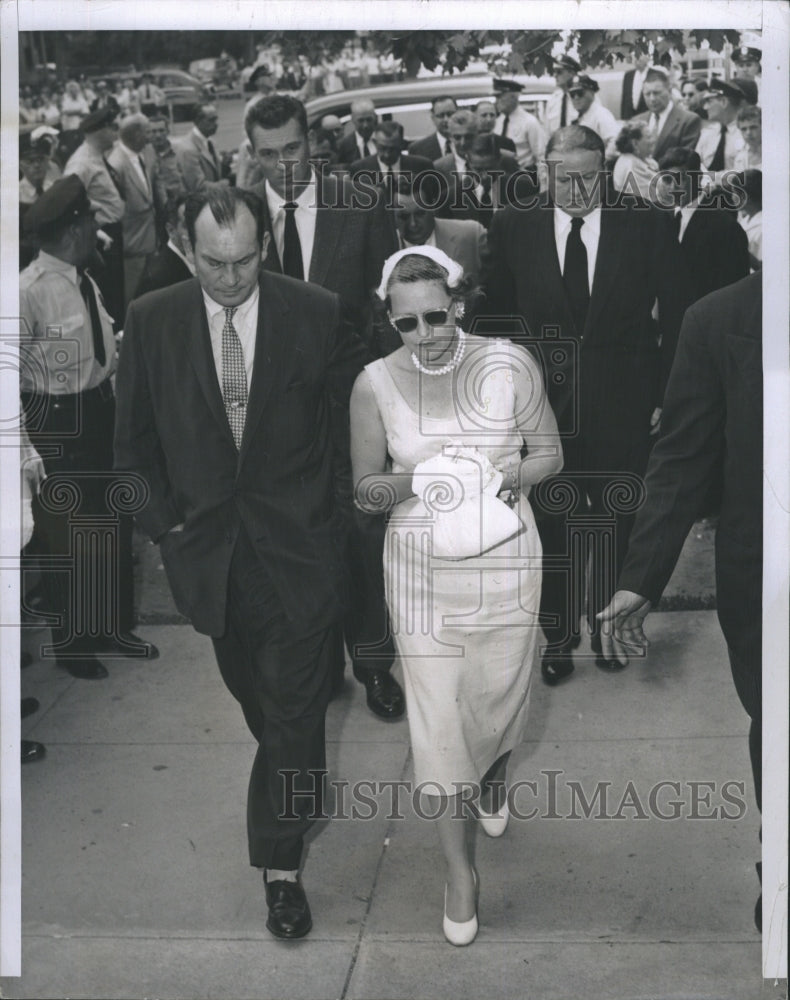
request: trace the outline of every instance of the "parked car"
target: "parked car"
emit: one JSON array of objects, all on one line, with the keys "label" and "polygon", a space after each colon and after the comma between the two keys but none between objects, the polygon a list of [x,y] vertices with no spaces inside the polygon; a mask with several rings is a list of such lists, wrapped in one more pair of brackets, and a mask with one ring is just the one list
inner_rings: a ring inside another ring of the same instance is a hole
[{"label": "parked car", "polygon": [[156,86],[163,90],[168,104],[172,109],[174,121],[183,121],[190,117],[192,108],[199,102],[213,100],[215,96],[213,85],[202,82],[190,74],[177,68],[163,67],[154,67],[146,71],[100,73],[90,77],[90,81],[94,86],[97,80],[106,80],[112,93],[118,81],[133,80],[135,87],[140,87],[143,72],[150,73]]},{"label": "parked car", "polygon": [[[352,102],[363,98],[372,100],[381,120],[396,120],[403,125],[407,142],[428,134],[433,130],[430,114],[432,98],[445,94],[454,97],[459,107],[473,106],[480,100],[494,97],[493,76],[489,74],[464,74],[449,76],[432,76],[377,86],[343,91],[313,98],[305,102],[309,127],[317,125],[322,117],[329,114],[335,115],[350,128],[350,108]],[[527,110],[535,114],[541,122],[545,120],[545,106],[549,96],[557,87],[552,77],[513,76],[525,88],[520,95],[520,104]],[[605,71],[591,74],[601,85],[600,99],[618,118],[622,71]]]}]

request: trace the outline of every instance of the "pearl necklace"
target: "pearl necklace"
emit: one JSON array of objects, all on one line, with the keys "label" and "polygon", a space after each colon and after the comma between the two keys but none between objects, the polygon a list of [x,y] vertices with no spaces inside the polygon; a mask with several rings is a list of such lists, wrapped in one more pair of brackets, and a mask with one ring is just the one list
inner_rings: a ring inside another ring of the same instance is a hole
[{"label": "pearl necklace", "polygon": [[447,364],[437,368],[431,368],[425,367],[421,362],[413,351],[410,356],[413,364],[419,372],[431,376],[440,376],[448,373],[455,369],[463,358],[465,352],[466,334],[462,329],[456,328],[458,338],[458,342],[452,358]]}]

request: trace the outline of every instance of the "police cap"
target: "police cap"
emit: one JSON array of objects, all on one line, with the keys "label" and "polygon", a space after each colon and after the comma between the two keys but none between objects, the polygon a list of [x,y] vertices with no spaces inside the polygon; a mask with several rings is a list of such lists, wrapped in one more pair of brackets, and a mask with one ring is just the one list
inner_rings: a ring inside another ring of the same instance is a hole
[{"label": "police cap", "polygon": [[52,184],[26,212],[24,220],[24,226],[26,234],[49,238],[58,236],[64,230],[76,219],[91,212],[91,204],[82,181],[75,175],[68,175]]}]

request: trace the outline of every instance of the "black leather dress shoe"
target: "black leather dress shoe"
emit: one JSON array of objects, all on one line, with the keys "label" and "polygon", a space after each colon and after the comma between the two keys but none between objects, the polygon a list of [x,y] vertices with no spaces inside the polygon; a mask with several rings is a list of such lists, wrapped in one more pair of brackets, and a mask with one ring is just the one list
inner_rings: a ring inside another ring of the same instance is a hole
[{"label": "black leather dress shoe", "polygon": [[36,761],[44,758],[46,754],[46,749],[44,745],[38,742],[26,740],[21,740],[21,762],[24,763]]},{"label": "black leather dress shoe", "polygon": [[79,679],[102,679],[108,677],[108,672],[102,663],[93,657],[87,657],[80,659],[66,660],[58,661],[58,665],[64,669],[72,676]]},{"label": "black leather dress shoe", "polygon": [[550,686],[555,686],[572,674],[574,670],[573,659],[569,656],[552,656],[550,655],[543,658],[541,664],[541,671],[544,682]]},{"label": "black leather dress shoe", "polygon": [[615,658],[611,659],[607,659],[603,656],[600,635],[594,634],[591,637],[591,647],[592,651],[595,655],[595,666],[604,671],[613,673],[623,670],[627,664],[623,664]]},{"label": "black leather dress shoe", "polygon": [[35,713],[39,708],[39,703],[37,699],[32,697],[21,698],[21,716],[23,719]]},{"label": "black leather dress shoe", "polygon": [[264,876],[266,900],[269,911],[266,927],[276,937],[286,939],[296,939],[305,936],[310,930],[312,926],[311,911],[303,888],[300,881],[293,882],[284,880],[267,881]]},{"label": "black leather dress shoe", "polygon": [[358,680],[365,685],[367,703],[372,712],[379,717],[388,721],[398,719],[405,713],[405,698],[401,687],[388,670],[374,670],[363,673],[355,674]]}]

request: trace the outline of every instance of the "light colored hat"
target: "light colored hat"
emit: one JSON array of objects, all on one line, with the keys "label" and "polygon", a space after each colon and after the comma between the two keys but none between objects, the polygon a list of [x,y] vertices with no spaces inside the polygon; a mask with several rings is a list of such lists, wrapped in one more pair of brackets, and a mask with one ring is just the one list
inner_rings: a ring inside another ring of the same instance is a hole
[{"label": "light colored hat", "polygon": [[421,256],[429,258],[446,270],[448,274],[447,281],[447,286],[452,289],[456,288],[460,283],[464,274],[462,266],[451,258],[439,248],[425,245],[404,248],[391,255],[385,262],[383,266],[381,281],[376,293],[382,301],[386,300],[388,285],[394,269],[401,260],[408,256]]}]

